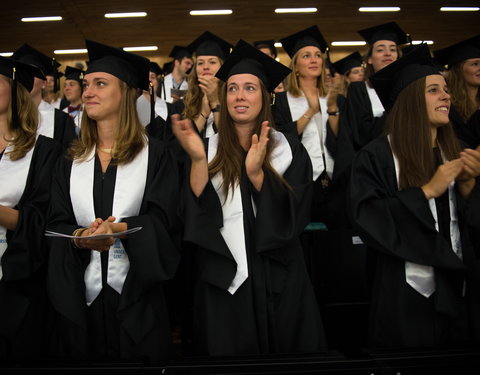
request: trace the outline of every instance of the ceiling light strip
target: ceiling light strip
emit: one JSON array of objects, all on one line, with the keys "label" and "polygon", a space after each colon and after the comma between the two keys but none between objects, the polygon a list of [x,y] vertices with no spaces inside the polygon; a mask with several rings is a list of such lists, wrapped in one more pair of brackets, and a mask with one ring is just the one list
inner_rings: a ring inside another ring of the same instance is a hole
[{"label": "ceiling light strip", "polygon": [[234,12],[230,9],[221,9],[217,10],[194,10],[190,11],[190,15],[195,16],[215,15],[229,15],[233,13]]},{"label": "ceiling light strip", "polygon": [[106,18],[126,18],[139,17],[143,17],[147,16],[147,13],[145,12],[129,12],[125,13],[107,13],[103,16]]},{"label": "ceiling light strip", "polygon": [[21,18],[21,21],[24,22],[36,22],[55,21],[61,21],[63,17],[59,16],[49,16],[47,17],[27,17]]},{"label": "ceiling light strip", "polygon": [[420,44],[425,43],[429,45],[433,44],[435,43],[431,40],[413,40],[412,43],[414,45],[416,45]]},{"label": "ceiling light strip", "polygon": [[441,6],[440,11],[447,12],[454,12],[471,11],[479,11],[480,9],[480,7],[442,7]]},{"label": "ceiling light strip", "polygon": [[335,41],[330,44],[333,46],[362,46],[366,45],[366,42],[364,41]]},{"label": "ceiling light strip", "polygon": [[0,56],[7,57],[9,57],[13,55],[13,52],[2,52],[1,54],[0,52]]},{"label": "ceiling light strip", "polygon": [[154,51],[158,50],[158,46],[141,46],[137,47],[124,47],[123,50],[128,52],[143,51]]},{"label": "ceiling light strip", "polygon": [[276,8],[275,11],[275,13],[313,13],[317,12],[317,8]]},{"label": "ceiling light strip", "polygon": [[399,7],[360,7],[359,10],[361,12],[396,12],[401,10],[401,8]]},{"label": "ceiling light strip", "polygon": [[57,54],[83,54],[88,52],[87,49],[66,49],[64,50],[54,50],[54,53]]}]

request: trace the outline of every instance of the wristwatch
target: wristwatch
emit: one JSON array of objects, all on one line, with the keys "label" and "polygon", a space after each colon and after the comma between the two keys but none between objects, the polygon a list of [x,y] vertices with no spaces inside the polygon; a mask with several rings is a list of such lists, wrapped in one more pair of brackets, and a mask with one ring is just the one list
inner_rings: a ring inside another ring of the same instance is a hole
[{"label": "wristwatch", "polygon": [[218,104],[213,108],[211,110],[212,113],[219,112],[221,107],[221,106],[222,105]]}]

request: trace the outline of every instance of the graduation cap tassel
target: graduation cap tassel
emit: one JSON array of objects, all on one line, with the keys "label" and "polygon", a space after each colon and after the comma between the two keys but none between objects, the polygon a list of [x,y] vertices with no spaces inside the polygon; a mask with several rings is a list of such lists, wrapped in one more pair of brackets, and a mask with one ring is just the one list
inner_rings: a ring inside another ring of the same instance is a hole
[{"label": "graduation cap tassel", "polygon": [[164,77],[165,77],[162,73],[160,80],[160,85],[161,93],[160,97],[161,96],[163,92],[163,99],[166,100],[166,91],[164,81]]},{"label": "graduation cap tassel", "polygon": [[272,93],[271,94],[271,106],[274,106],[275,105],[275,101],[276,97],[274,92]]},{"label": "graduation cap tassel", "polygon": [[16,129],[20,127],[17,108],[17,87],[16,72],[16,68],[14,67],[13,66],[12,85],[11,104],[12,110],[12,129]]},{"label": "graduation cap tassel", "polygon": [[155,103],[155,98],[153,86],[151,82],[149,84],[150,102],[150,123],[154,123],[153,122],[155,118],[155,109],[154,111]]}]

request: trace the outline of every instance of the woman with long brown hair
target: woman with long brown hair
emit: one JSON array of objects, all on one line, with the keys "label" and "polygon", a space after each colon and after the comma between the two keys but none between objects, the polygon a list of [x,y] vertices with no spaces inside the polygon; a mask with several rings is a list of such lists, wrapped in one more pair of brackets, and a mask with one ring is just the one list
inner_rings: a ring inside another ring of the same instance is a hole
[{"label": "woman with long brown hair", "polygon": [[36,68],[4,57],[0,57],[0,175],[0,286],[0,304],[2,309],[0,323],[0,362],[42,359],[45,354],[45,346],[47,342],[45,323],[49,305],[45,285],[48,248],[44,235],[46,224],[46,213],[50,196],[51,170],[60,152],[60,146],[52,139],[37,134],[38,120],[38,111],[28,92],[33,88],[34,75],[38,73]]},{"label": "woman with long brown hair", "polygon": [[188,77],[188,90],[183,100],[175,102],[175,108],[174,112],[181,113],[184,118],[187,118],[194,122],[197,130],[201,134],[203,138],[208,138],[217,132],[217,127],[219,120],[219,112],[220,108],[219,93],[223,83],[215,77],[215,75],[227,57],[230,52],[232,45],[219,37],[207,31],[206,31],[191,43],[186,48],[194,53],[194,65]]},{"label": "woman with long brown hair", "polygon": [[[164,294],[164,281],[172,277],[177,267],[178,255],[174,240],[176,225],[176,209],[178,181],[175,163],[163,143],[148,138],[136,112],[137,89],[148,90],[149,60],[143,57],[92,41],[86,41],[90,62],[83,81],[83,100],[85,107],[79,139],[72,144],[68,151],[68,157],[58,161],[53,186],[54,199],[51,203],[49,218],[49,230],[73,236],[72,240],[56,237],[52,239],[48,278],[48,291],[56,312],[51,342],[51,356],[63,358],[98,359],[132,359],[158,362],[171,354],[171,334]],[[142,227],[139,232],[124,234],[127,230]]]},{"label": "woman with long brown hair", "polygon": [[370,78],[387,112],[388,136],[383,136],[373,141],[358,153],[353,163],[350,190],[353,221],[371,256],[371,304],[369,333],[370,345],[379,348],[432,347],[469,344],[479,339],[478,294],[478,244],[471,235],[480,229],[479,209],[480,187],[477,180],[480,173],[480,150],[462,149],[449,122],[450,97],[444,78],[433,65],[427,45],[422,45]]},{"label": "woman with long brown hair", "polygon": [[221,108],[219,132],[208,139],[207,147],[188,121],[173,117],[174,132],[191,159],[183,194],[183,215],[185,223],[185,240],[197,245],[194,256],[194,344],[198,352],[211,355],[231,355],[312,351],[325,349],[324,335],[318,308],[307,273],[298,237],[308,221],[311,195],[311,166],[303,145],[294,139],[290,141],[282,133],[275,131],[270,108],[270,94],[288,73],[288,68],[241,40],[216,76],[226,83],[220,95]]},{"label": "woman with long brown hair", "polygon": [[452,100],[452,107],[450,113],[450,119],[459,138],[471,147],[477,147],[480,143],[480,35],[473,37],[440,50],[434,51],[434,55],[441,64],[448,66],[445,76],[449,87]]}]

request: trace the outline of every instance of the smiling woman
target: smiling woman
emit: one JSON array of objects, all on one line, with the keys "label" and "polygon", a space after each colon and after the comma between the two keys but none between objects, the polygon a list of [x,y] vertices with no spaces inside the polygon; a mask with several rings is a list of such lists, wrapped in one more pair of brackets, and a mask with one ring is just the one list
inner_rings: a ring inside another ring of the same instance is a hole
[{"label": "smiling woman", "polygon": [[480,199],[480,188],[476,180],[480,173],[480,151],[470,149],[461,149],[448,118],[450,99],[444,78],[434,66],[427,45],[422,45],[370,77],[387,112],[388,135],[377,138],[359,152],[353,162],[350,186],[350,197],[354,224],[367,247],[372,259],[372,298],[369,333],[370,345],[377,348],[414,348],[478,343],[480,339],[478,294],[475,284],[479,276],[475,251],[478,246],[478,237],[470,237],[471,230],[478,231],[480,220],[478,206]]},{"label": "smiling woman", "polygon": [[[85,109],[79,138],[69,149],[69,157],[58,160],[53,190],[56,199],[50,203],[49,230],[75,236],[73,241],[57,238],[52,239],[48,278],[48,289],[55,311],[54,330],[50,343],[51,356],[55,358],[84,359],[136,359],[156,363],[167,358],[171,351],[170,328],[163,289],[164,281],[172,277],[177,267],[178,255],[174,242],[176,227],[177,178],[174,160],[162,143],[148,138],[136,112],[137,89],[147,89],[149,84],[149,61],[143,57],[91,41],[87,41],[90,63],[83,79]],[[141,226],[141,231],[118,238],[115,233]],[[112,235],[96,239],[89,236]]]}]

